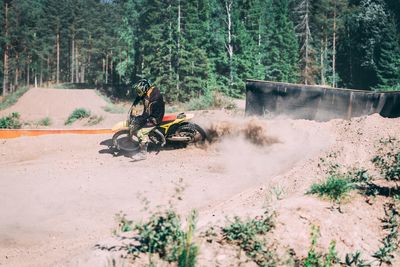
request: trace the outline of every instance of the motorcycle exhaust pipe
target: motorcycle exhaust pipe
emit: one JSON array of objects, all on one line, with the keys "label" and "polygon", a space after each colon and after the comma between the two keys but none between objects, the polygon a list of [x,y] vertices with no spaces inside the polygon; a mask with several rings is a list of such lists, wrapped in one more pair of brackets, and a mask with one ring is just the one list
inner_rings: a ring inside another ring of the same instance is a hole
[{"label": "motorcycle exhaust pipe", "polygon": [[168,141],[173,141],[182,142],[191,141],[191,138],[189,137],[173,136],[168,138],[167,137]]}]

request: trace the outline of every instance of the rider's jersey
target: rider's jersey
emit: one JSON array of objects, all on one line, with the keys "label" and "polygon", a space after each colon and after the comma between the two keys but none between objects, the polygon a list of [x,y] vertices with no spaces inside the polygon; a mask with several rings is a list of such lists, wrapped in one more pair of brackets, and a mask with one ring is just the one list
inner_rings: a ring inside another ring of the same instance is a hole
[{"label": "rider's jersey", "polygon": [[154,87],[153,87],[149,89],[149,90],[145,95],[144,97],[137,97],[134,102],[134,106],[135,105],[141,101],[143,102],[144,108],[142,115],[145,118],[151,122],[153,122],[153,121],[157,124],[161,123],[162,120],[165,112],[165,105],[162,94],[161,93],[158,88]]}]

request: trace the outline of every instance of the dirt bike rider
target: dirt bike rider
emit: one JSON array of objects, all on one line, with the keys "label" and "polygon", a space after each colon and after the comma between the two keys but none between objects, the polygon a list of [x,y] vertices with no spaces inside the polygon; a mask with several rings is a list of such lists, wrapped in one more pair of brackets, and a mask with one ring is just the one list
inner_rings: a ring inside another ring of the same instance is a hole
[{"label": "dirt bike rider", "polygon": [[144,107],[142,115],[135,117],[134,129],[139,140],[140,151],[132,157],[135,161],[140,160],[146,159],[147,155],[147,151],[149,140],[148,133],[149,135],[149,127],[153,127],[161,123],[164,116],[165,110],[165,105],[162,94],[159,89],[152,84],[146,79],[142,79],[133,87],[137,95],[132,105],[135,106],[140,102],[142,102]]}]

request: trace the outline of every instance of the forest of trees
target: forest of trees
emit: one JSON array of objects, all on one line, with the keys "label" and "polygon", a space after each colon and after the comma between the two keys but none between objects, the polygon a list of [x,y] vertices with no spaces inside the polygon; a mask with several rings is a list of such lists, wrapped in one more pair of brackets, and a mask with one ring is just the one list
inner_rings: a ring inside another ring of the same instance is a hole
[{"label": "forest of trees", "polygon": [[0,56],[0,80],[3,96],[13,91],[19,86],[29,84],[89,83],[125,84],[134,82],[142,77],[150,78],[166,93],[168,101],[186,101],[192,97],[209,94],[216,90],[231,96],[241,96],[244,91],[244,82],[247,78],[266,80],[376,90],[395,90],[400,88],[400,0],[62,0],[0,0]]}]

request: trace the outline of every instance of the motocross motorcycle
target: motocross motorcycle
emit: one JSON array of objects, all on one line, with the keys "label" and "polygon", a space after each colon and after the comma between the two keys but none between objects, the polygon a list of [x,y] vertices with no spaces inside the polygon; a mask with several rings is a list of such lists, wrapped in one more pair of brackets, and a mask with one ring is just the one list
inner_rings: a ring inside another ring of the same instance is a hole
[{"label": "motocross motorcycle", "polygon": [[[195,116],[192,114],[181,113],[177,115],[166,115],[158,126],[150,125],[146,125],[142,128],[148,132],[150,143],[159,151],[163,147],[168,144],[175,146],[185,146],[192,143],[200,143],[205,141],[206,137],[205,131],[198,125],[189,121]],[[113,147],[118,150],[128,152],[136,152],[139,148],[139,140],[137,136],[136,119],[140,116],[132,115],[132,108],[131,108],[128,115],[128,120],[119,123],[112,128],[116,131],[112,138]]]}]

